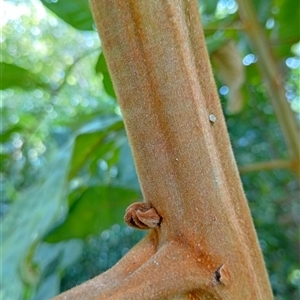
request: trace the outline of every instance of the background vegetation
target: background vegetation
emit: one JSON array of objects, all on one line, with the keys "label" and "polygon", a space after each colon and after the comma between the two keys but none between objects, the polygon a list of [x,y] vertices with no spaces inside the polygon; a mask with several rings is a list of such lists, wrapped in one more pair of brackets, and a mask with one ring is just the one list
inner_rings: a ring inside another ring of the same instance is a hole
[{"label": "background vegetation", "polygon": [[[128,204],[142,198],[120,112],[101,50],[101,44],[96,33],[87,1],[29,0],[1,1],[1,78],[0,82],[2,115],[1,138],[1,254],[1,299],[47,299],[70,287],[96,275],[110,267],[132,247],[144,234],[123,226],[123,213]],[[288,159],[288,153],[281,130],[258,68],[260,61],[249,45],[237,12],[238,6],[234,0],[202,0],[200,10],[220,96],[236,158],[241,169],[243,182],[258,234],[276,299],[297,299],[300,294],[299,241],[300,206],[299,201],[299,185],[295,174],[287,169],[258,170],[254,172],[245,172],[258,162]],[[258,20],[264,27],[278,64],[284,76],[286,97],[299,121],[300,109],[299,69],[300,65],[299,2],[286,0],[254,0]]]}]

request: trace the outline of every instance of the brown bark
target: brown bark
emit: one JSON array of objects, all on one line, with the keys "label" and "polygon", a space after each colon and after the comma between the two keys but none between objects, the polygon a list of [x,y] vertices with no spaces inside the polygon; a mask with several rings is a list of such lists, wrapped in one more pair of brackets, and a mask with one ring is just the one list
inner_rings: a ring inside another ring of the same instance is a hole
[{"label": "brown bark", "polygon": [[133,153],[145,204],[141,204],[141,213],[134,210],[138,205],[130,206],[125,217],[131,224],[152,227],[145,239],[136,246],[113,268],[97,277],[55,298],[60,299],[247,299],[273,299],[259,246],[236,166],[213,78],[200,22],[196,0],[112,0],[91,0],[92,8],[122,114]]}]

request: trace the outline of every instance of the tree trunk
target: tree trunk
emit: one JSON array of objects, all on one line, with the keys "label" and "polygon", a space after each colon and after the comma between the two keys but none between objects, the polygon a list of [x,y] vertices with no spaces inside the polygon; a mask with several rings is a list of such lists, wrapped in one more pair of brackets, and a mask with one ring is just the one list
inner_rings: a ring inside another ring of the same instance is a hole
[{"label": "tree trunk", "polygon": [[207,53],[196,0],[112,0],[91,0],[92,8],[106,58],[131,146],[143,195],[145,202],[131,205],[126,212],[125,219],[131,225],[141,228],[150,228],[148,235],[109,271],[59,296],[54,299],[237,299],[273,299],[266,271],[230,144]]}]

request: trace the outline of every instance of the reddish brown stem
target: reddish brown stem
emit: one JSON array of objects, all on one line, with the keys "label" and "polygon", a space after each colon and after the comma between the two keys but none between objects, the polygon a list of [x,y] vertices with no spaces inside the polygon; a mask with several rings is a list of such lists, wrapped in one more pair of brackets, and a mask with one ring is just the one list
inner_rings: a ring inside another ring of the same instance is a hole
[{"label": "reddish brown stem", "polygon": [[133,154],[146,206],[153,207],[161,219],[159,225],[152,229],[144,242],[135,248],[108,272],[62,295],[59,299],[174,299],[241,299],[273,299],[267,275],[231,148],[227,131],[215,86],[200,22],[196,0],[152,0],[148,1],[134,0],[91,0],[92,8],[119,103]]}]

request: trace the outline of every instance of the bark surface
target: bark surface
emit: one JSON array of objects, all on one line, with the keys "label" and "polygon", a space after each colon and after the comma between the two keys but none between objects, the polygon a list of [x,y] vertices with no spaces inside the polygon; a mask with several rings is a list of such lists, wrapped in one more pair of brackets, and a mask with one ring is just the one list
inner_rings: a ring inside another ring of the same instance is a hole
[{"label": "bark surface", "polygon": [[213,77],[198,12],[197,1],[193,0],[112,0],[91,0],[92,8],[106,58],[132,150],[145,204],[135,204],[128,209],[125,218],[133,227],[151,227],[146,238],[137,245],[113,268],[101,275],[55,298],[60,299],[234,299],[273,299],[262,256],[235,162]]}]

